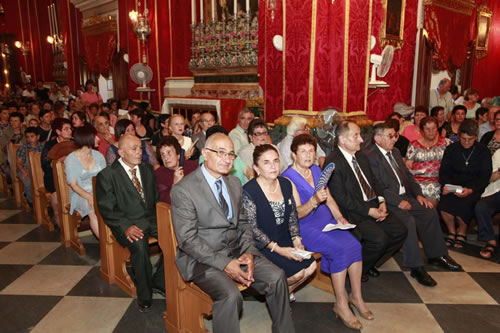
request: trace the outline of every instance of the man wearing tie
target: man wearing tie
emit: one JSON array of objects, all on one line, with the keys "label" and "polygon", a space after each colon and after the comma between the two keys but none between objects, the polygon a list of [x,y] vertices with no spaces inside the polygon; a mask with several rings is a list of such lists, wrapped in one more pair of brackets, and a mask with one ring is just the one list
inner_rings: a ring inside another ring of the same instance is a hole
[{"label": "man wearing tie", "polygon": [[242,207],[241,199],[242,191],[241,182],[236,178],[228,174],[236,157],[231,139],[223,133],[216,133],[209,137],[202,152],[204,160],[203,165],[176,184],[172,190],[172,218],[178,243],[176,263],[183,280],[194,282],[213,299],[213,332],[239,332],[239,316],[242,309],[243,299],[235,281],[253,288],[258,292],[264,294],[273,320],[272,332],[295,332],[291,316],[286,278],[282,270],[263,257],[254,245],[253,234]]},{"label": "man wearing tie", "polygon": [[133,268],[137,291],[138,306],[140,312],[149,312],[151,308],[153,290],[163,295],[165,290],[164,281],[163,258],[159,260],[156,273],[152,275],[152,267],[149,256],[149,236],[157,237],[156,204],[159,199],[153,167],[147,163],[142,163],[142,153],[141,142],[136,136],[124,135],[119,142],[119,152],[120,158],[97,175],[96,186],[96,193],[99,210],[105,222],[110,228],[114,236],[121,245],[129,248],[131,255],[130,259]]},{"label": "man wearing tie", "polygon": [[336,167],[328,185],[330,191],[343,214],[349,222],[358,225],[352,232],[359,237],[362,244],[363,254],[363,270],[362,281],[366,282],[370,277],[378,277],[380,274],[376,267],[380,266],[402,246],[406,238],[407,228],[394,215],[387,212],[387,207],[383,195],[383,191],[371,172],[368,161],[365,156],[359,153],[360,145],[363,141],[360,134],[360,127],[354,121],[343,121],[337,125],[335,133],[337,143],[333,151],[326,159],[325,166],[331,162],[335,163]]},{"label": "man wearing tie", "polygon": [[405,165],[398,150],[393,148],[398,136],[394,129],[390,127],[385,123],[374,125],[374,138],[375,144],[369,147],[365,153],[368,158],[371,170],[374,176],[382,185],[383,195],[387,203],[387,209],[407,225],[408,235],[403,247],[404,266],[411,268],[411,276],[423,285],[431,287],[436,286],[436,281],[424,270],[424,262],[418,244],[419,237],[422,242],[425,253],[429,259],[429,263],[437,264],[451,271],[456,271],[462,268],[449,256],[440,227],[438,213],[431,203],[422,194],[421,189]]}]

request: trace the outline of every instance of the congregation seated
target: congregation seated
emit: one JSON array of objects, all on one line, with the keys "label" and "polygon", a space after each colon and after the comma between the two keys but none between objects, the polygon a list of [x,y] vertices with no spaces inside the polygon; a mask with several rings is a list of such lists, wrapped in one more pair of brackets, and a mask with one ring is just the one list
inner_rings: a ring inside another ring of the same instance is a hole
[{"label": "congregation seated", "polygon": [[153,168],[150,164],[143,161],[142,146],[141,140],[134,135],[121,135],[118,144],[118,152],[120,157],[98,174],[96,181],[96,195],[99,210],[105,222],[109,227],[117,241],[123,246],[130,250],[130,257],[137,289],[137,295],[139,311],[144,312],[151,311],[153,291],[164,294],[164,283],[163,258],[160,258],[156,272],[152,274],[152,267],[149,256],[149,236],[157,238],[156,204],[159,198]]},{"label": "congregation seated", "polygon": [[450,121],[446,123],[443,128],[443,132],[440,135],[449,139],[453,142],[458,142],[458,131],[460,126],[465,119],[466,113],[466,107],[462,105],[458,105],[452,108],[451,114]]},{"label": "congregation seated", "polygon": [[[334,132],[337,139],[334,149],[324,162],[327,167],[332,161],[335,165],[335,170],[329,181],[328,186],[331,194],[337,203],[342,214],[353,224],[357,226],[352,233],[361,240],[362,248],[363,265],[361,281],[366,282],[372,277],[377,278],[380,274],[378,268],[401,247],[406,238],[407,229],[397,217],[387,211],[387,205],[383,196],[383,191],[371,171],[366,157],[360,152],[362,140],[360,128],[357,124],[351,121],[341,121]],[[398,120],[392,119],[388,122],[395,122],[399,126]]]},{"label": "congregation seated", "polygon": [[84,86],[85,90],[78,98],[88,106],[93,103],[98,104],[102,104],[103,100],[102,97],[99,92],[95,90],[95,84],[93,80],[89,79],[85,82]]},{"label": "congregation seated", "polygon": [[110,123],[109,116],[106,112],[101,112],[94,120],[94,126],[97,131],[97,136],[99,140],[98,143],[97,150],[104,156],[110,146],[115,143],[115,136],[111,133],[110,128]]},{"label": "congregation seated", "polygon": [[[135,127],[134,123],[130,120],[126,119],[121,119],[117,121],[114,129],[115,133],[116,142],[110,145],[106,152],[105,159],[106,157],[106,163],[108,166],[114,163],[114,161],[120,157],[119,152],[118,142],[122,136],[128,136],[126,135],[136,136]],[[142,161],[150,164],[155,168],[159,167],[155,154],[154,150],[148,142],[141,140]]]},{"label": "congregation seated", "polygon": [[488,122],[488,112],[489,112],[488,108],[484,107],[477,108],[475,118],[478,124],[478,126],[480,126],[485,123]]},{"label": "congregation seated", "polygon": [[495,130],[485,133],[481,139],[480,142],[486,146],[490,151],[491,155],[495,155],[494,154],[500,147],[500,110],[499,110],[494,113]]},{"label": "congregation seated", "polygon": [[[349,307],[349,303],[353,304],[364,318],[370,320],[374,319],[373,313],[369,310],[364,302],[361,291],[362,259],[360,242],[348,231],[342,230],[335,230],[328,232],[321,232],[327,224],[347,224],[348,222],[338,207],[328,188],[315,189],[321,174],[320,168],[314,163],[317,146],[317,140],[309,134],[302,134],[295,137],[292,142],[291,149],[294,163],[283,172],[282,176],[288,178],[293,184],[293,194],[297,207],[301,237],[306,250],[322,254],[321,270],[330,275],[336,299],[333,311],[347,327],[361,330],[362,326]],[[347,274],[349,277],[352,292],[349,300],[345,288]]]},{"label": "congregation seated", "polygon": [[71,117],[71,121],[73,128],[76,128],[81,127],[88,123],[87,121],[85,112],[81,111],[76,111],[72,113]]},{"label": "congregation seated", "polygon": [[31,185],[31,180],[29,174],[28,156],[28,152],[31,151],[35,153],[42,153],[43,145],[39,141],[39,136],[37,128],[33,127],[29,127],[24,131],[26,143],[21,145],[17,151],[16,156],[17,172],[18,176],[23,183],[24,187],[25,196],[29,204],[32,205],[33,201]]},{"label": "congregation seated", "polygon": [[32,102],[31,106],[30,106],[28,114],[25,121],[29,128],[31,125],[28,123],[33,119],[35,119],[38,123],[40,120],[40,107],[38,103],[34,102]]},{"label": "congregation seated", "polygon": [[496,96],[489,101],[488,112],[488,121],[480,125],[479,130],[478,140],[481,140],[483,136],[484,135],[488,132],[493,131],[495,131],[495,113],[500,110],[500,96]]},{"label": "congregation seated", "polygon": [[[491,155],[488,149],[482,144],[477,142],[478,128],[477,124],[474,120],[467,119],[460,125],[458,136],[459,141],[448,146],[445,151],[443,156],[439,173],[439,181],[442,187],[442,192],[441,199],[438,206],[442,217],[448,229],[448,235],[446,239],[448,247],[453,245],[457,248],[462,248],[465,244],[467,227],[474,215],[474,206],[480,198],[489,181],[492,171]],[[457,185],[462,186],[463,190],[458,192],[452,190],[446,185]]]},{"label": "congregation seated", "polygon": [[217,121],[214,115],[214,114],[209,111],[203,111],[200,116],[200,119],[198,123],[200,128],[199,132],[195,134],[193,134],[192,139],[193,142],[197,141],[196,146],[196,147],[200,153],[202,150],[205,146],[206,137],[206,133],[207,129],[213,126],[217,123]]},{"label": "congregation seated", "polygon": [[316,271],[316,263],[314,258],[304,260],[293,253],[297,250],[304,250],[300,234],[297,210],[290,181],[285,178],[279,177],[279,170],[280,164],[278,150],[270,144],[264,144],[256,147],[253,154],[254,160],[253,168],[258,175],[244,185],[242,203],[247,215],[248,221],[251,225],[256,246],[264,256],[277,266],[284,270],[287,277],[288,289],[291,301],[296,300],[292,292],[311,276]]},{"label": "congregation seated", "polygon": [[156,149],[158,149],[158,144],[164,136],[169,136],[170,134],[168,127],[168,120],[170,116],[169,114],[161,114],[158,118],[158,123],[160,127],[158,131],[157,132],[153,134],[152,141],[152,146]]},{"label": "congregation seated", "polygon": [[182,148],[176,138],[172,136],[164,136],[157,145],[157,159],[162,162],[161,166],[155,170],[156,181],[159,194],[159,201],[171,204],[171,190],[173,186],[193,171],[199,166],[198,162],[186,159],[182,157],[181,152]]},{"label": "congregation seated", "polygon": [[500,212],[500,148],[492,155],[492,173],[488,185],[482,194],[480,199],[475,206],[475,216],[477,221],[478,231],[478,240],[486,242],[485,246],[481,249],[480,253],[481,257],[488,259],[492,258],[498,248],[498,243],[495,237],[495,232],[493,226],[493,217]]},{"label": "congregation seated", "polygon": [[402,135],[408,139],[410,143],[422,137],[422,134],[420,128],[420,121],[424,118],[428,116],[428,109],[423,106],[419,106],[415,108],[414,115],[414,124],[406,127],[403,131]]},{"label": "congregation seated", "polygon": [[476,89],[470,88],[465,90],[463,97],[460,97],[455,100],[455,105],[462,105],[466,107],[466,119],[475,119],[477,109],[478,109],[482,106],[478,103],[479,99],[479,93]]},{"label": "congregation seated", "polygon": [[5,128],[1,131],[0,142],[0,171],[7,175],[7,179],[10,179],[10,166],[8,160],[8,152],[7,148],[9,143],[18,144],[25,144],[24,129],[22,126],[24,120],[24,116],[18,112],[14,112],[9,115],[9,126]]},{"label": "congregation seated", "polygon": [[52,126],[55,119],[54,113],[50,110],[42,109],[42,111],[40,111],[40,118],[39,128],[40,142],[45,144],[45,143],[49,141],[54,137],[58,135],[53,132],[53,128]]},{"label": "congregation seated", "polygon": [[185,118],[180,114],[172,114],[168,120],[168,129],[170,134],[177,139],[181,147],[184,151],[184,158],[187,160],[191,159],[194,152],[195,148],[192,144],[191,138],[183,135],[185,127]]},{"label": "congregation seated", "polygon": [[[429,99],[429,108],[431,109],[436,106],[441,106],[444,108],[446,120],[450,121],[450,113],[454,105],[454,100],[450,91],[451,86],[452,88],[452,81],[448,78],[442,78],[438,83],[437,88],[431,89]],[[458,88],[457,90],[457,96],[458,94]]]},{"label": "congregation seated", "polygon": [[[307,119],[303,117],[295,116],[290,119],[286,129],[287,134],[277,145],[280,153],[280,157],[283,161],[282,160],[282,165],[289,166],[293,163],[291,153],[290,147],[294,137],[301,134],[309,133],[309,129],[307,126]],[[315,163],[321,167],[323,166],[325,159],[325,153],[318,144],[316,155],[316,159]]]},{"label": "congregation seated", "polygon": [[445,137],[446,131],[445,133],[444,128],[448,122],[446,121],[445,116],[444,108],[440,106],[436,106],[431,109],[430,116],[435,118],[438,122],[438,134],[443,137]]},{"label": "congregation seated", "polygon": [[229,136],[234,144],[234,150],[237,155],[241,149],[245,146],[249,144],[248,137],[247,133],[249,124],[255,117],[252,111],[247,108],[243,108],[238,114],[238,123],[236,127],[229,132]]},{"label": "congregation seated", "polygon": [[[398,133],[401,135],[406,127],[409,126],[413,125],[413,123],[409,121],[405,120],[405,119],[401,113],[396,111],[387,116],[386,121],[390,119],[394,119],[398,121],[399,123],[399,129]],[[410,111],[413,112],[413,108],[411,108]],[[396,105],[394,108],[396,109]],[[398,103],[401,104],[403,103]]]},{"label": "congregation seated", "polygon": [[195,109],[191,114],[189,121],[189,125],[188,123],[185,128],[184,135],[192,138],[194,134],[196,134],[200,131],[200,127],[199,120],[200,122],[201,113],[200,111]]},{"label": "congregation seated", "polygon": [[106,162],[102,154],[94,149],[98,144],[100,139],[98,138],[96,129],[90,125],[86,125],[75,129],[73,137],[75,145],[77,149],[69,154],[66,158],[64,164],[66,179],[70,188],[70,215],[76,210],[82,217],[88,216],[90,221],[90,227],[95,236],[99,239],[99,232],[97,216],[94,211],[93,204],[92,177],[96,176],[100,171],[106,167]]},{"label": "congregation seated", "polygon": [[364,152],[369,161],[371,172],[381,185],[383,196],[387,204],[388,211],[396,216],[408,228],[408,235],[403,245],[403,266],[410,268],[412,277],[416,278],[419,283],[429,287],[436,286],[436,281],[424,270],[424,261],[419,246],[419,238],[422,243],[424,251],[430,263],[439,265],[449,270],[456,271],[462,268],[448,255],[448,251],[441,233],[438,214],[432,203],[423,196],[421,189],[404,163],[399,151],[393,147],[397,139],[396,131],[383,122],[374,126],[374,143]]},{"label": "congregation seated", "polygon": [[295,332],[289,302],[286,278],[284,272],[269,261],[259,252],[255,246],[251,229],[241,205],[242,186],[238,179],[228,174],[236,157],[231,139],[222,133],[216,133],[208,138],[202,151],[204,162],[202,166],[180,181],[172,190],[172,219],[178,244],[176,263],[180,274],[185,281],[192,281],[213,299],[213,332],[239,332],[239,316],[242,310],[243,298],[235,282],[245,285],[266,296],[267,303],[273,323],[271,328],[276,332]]},{"label": "congregation seated", "polygon": [[[404,136],[400,134],[399,135],[400,129],[400,123],[397,119],[393,118],[389,118],[385,121],[387,125],[395,130],[397,136],[397,140],[395,144],[395,148],[397,148],[400,152],[402,156],[406,156],[408,148],[410,141]],[[411,124],[407,126],[411,126],[414,124]]]},{"label": "congregation seated", "polygon": [[147,116],[146,112],[138,108],[134,110],[128,112],[131,121],[135,127],[136,136],[143,141],[150,143],[153,135],[153,131],[147,122]]},{"label": "congregation seated", "polygon": [[412,142],[409,147],[406,156],[406,164],[415,177],[415,181],[420,185],[423,195],[436,207],[440,198],[441,190],[441,186],[439,182],[439,172],[443,155],[446,148],[451,142],[449,139],[441,137],[438,132],[438,120],[433,117],[426,117],[420,121],[420,129],[424,136]]}]

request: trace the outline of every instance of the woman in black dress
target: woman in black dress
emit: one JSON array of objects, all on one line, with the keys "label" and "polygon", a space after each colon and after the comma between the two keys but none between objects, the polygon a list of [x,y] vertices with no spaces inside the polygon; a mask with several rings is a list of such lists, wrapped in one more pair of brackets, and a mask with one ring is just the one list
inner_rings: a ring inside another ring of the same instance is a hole
[{"label": "woman in black dress", "polygon": [[[492,166],[490,153],[486,146],[477,142],[478,131],[478,125],[474,120],[467,119],[460,126],[458,132],[458,142],[452,144],[447,147],[444,153],[439,174],[439,180],[442,186],[442,193],[438,208],[447,227],[449,232],[446,240],[448,246],[454,245],[457,248],[461,248],[465,245],[467,226],[474,215],[474,207],[489,182],[492,171]],[[446,185],[459,185],[463,187],[463,193],[452,193]],[[458,228],[456,228],[455,221],[455,217],[458,222]]]},{"label": "woman in black dress", "polygon": [[289,180],[279,177],[280,163],[278,152],[272,145],[266,144],[255,147],[253,155],[254,163],[253,167],[257,175],[244,186],[243,205],[246,211],[248,220],[251,225],[256,243],[263,255],[277,266],[283,269],[287,277],[291,301],[295,300],[292,292],[316,270],[316,263],[313,258],[304,260],[293,254],[297,249],[304,250],[299,230],[298,216],[294,199],[292,186]]}]

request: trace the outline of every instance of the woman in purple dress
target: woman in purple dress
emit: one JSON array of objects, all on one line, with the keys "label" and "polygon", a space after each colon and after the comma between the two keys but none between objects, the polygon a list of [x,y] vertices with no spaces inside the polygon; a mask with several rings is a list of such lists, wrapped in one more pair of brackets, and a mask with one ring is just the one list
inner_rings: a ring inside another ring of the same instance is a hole
[{"label": "woman in purple dress", "polygon": [[[369,320],[374,320],[374,315],[367,307],[363,299],[361,291],[362,257],[360,243],[349,231],[335,230],[327,232],[321,232],[327,224],[348,223],[340,211],[336,203],[326,187],[315,192],[315,187],[321,175],[321,170],[314,164],[317,143],[315,138],[308,134],[302,134],[295,137],[291,145],[292,156],[294,163],[281,175],[290,179],[294,185],[294,198],[296,202],[302,239],[306,250],[321,253],[321,271],[330,274],[337,301],[333,309],[334,313],[339,317],[346,326],[355,329],[361,329],[362,325],[349,308],[349,303],[355,306],[362,317]],[[345,288],[345,281],[348,272],[352,291],[349,300]]]}]

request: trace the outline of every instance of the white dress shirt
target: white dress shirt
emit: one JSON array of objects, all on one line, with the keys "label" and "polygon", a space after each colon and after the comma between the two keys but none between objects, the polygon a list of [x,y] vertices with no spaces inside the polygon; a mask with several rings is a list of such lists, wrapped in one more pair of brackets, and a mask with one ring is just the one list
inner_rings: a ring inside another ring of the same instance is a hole
[{"label": "white dress shirt", "polygon": [[381,152],[388,163],[396,177],[400,186],[399,187],[399,195],[405,194],[406,192],[401,180],[398,175],[398,174],[392,165],[392,164],[387,155],[388,151],[387,151],[381,147],[377,144],[376,145],[377,147]]},{"label": "white dress shirt", "polygon": [[126,164],[125,163],[121,157],[118,160],[119,162],[125,170],[127,175],[128,175],[130,180],[132,181],[132,175],[131,171],[132,169],[136,169],[136,175],[142,187],[142,183],[140,170],[137,165],[133,168],[131,168]]}]

